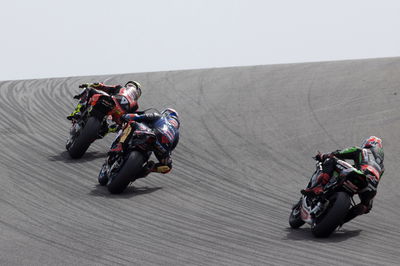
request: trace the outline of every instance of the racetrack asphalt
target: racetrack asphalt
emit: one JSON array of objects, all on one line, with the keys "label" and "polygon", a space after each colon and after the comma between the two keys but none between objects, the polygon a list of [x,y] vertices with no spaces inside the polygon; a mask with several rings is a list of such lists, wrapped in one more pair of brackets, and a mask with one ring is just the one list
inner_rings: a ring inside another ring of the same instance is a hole
[{"label": "racetrack asphalt", "polygon": [[[0,148],[0,265],[375,265],[398,265],[400,258],[399,244],[400,240],[400,176],[397,167],[400,158],[400,58],[378,59],[210,69],[13,81],[0,81]],[[95,142],[81,160],[71,160],[64,147],[71,122],[65,119],[77,103],[71,97],[78,92],[79,83],[100,82],[120,84],[133,79],[143,83],[143,93],[139,103],[140,109],[174,107],[181,115],[181,140],[173,154],[174,168],[168,175],[154,174],[133,183],[122,195],[110,195],[106,188],[97,185],[97,176],[113,136]],[[386,171],[379,186],[372,213],[356,218],[327,239],[314,239],[307,224],[298,230],[289,229],[288,218],[292,204],[296,202],[314,169],[313,155],[318,151],[327,152],[359,144],[363,138],[375,134],[383,139]]]}]

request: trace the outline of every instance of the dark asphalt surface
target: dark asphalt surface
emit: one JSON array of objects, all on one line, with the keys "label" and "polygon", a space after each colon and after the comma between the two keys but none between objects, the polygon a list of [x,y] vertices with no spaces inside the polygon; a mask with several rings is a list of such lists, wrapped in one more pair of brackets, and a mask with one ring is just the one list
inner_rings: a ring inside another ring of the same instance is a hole
[{"label": "dark asphalt surface", "polygon": [[[397,168],[400,155],[400,58],[196,70],[0,82],[0,148],[0,265],[322,265],[399,265],[400,224],[399,201],[400,175]],[[68,135],[69,123],[65,118],[76,105],[72,97],[78,90],[78,84],[88,82],[124,83],[132,79],[138,80],[144,87],[139,109],[173,107],[181,113],[181,140],[174,154],[174,169],[169,175],[153,174],[134,183],[121,195],[110,195],[105,188],[97,185],[97,176],[113,136],[97,141],[81,160],[70,160],[65,150],[65,141]],[[298,230],[290,230],[288,223],[289,208],[299,198],[299,190],[305,186],[314,169],[312,157],[317,150],[325,152],[360,144],[361,140],[370,135],[379,135],[384,141],[386,172],[379,187],[372,212],[345,225],[328,239],[314,239],[307,225]]]}]

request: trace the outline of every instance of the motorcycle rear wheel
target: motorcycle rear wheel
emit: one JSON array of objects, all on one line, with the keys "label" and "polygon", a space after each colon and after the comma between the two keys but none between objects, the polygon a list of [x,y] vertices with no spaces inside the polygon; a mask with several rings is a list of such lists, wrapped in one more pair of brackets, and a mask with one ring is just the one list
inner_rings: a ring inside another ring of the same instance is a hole
[{"label": "motorcycle rear wheel", "polygon": [[121,193],[126,189],[130,182],[132,182],[141,169],[145,161],[144,157],[141,153],[137,151],[133,151],[126,160],[119,171],[113,176],[112,176],[110,181],[107,185],[108,191],[112,194],[117,194]]},{"label": "motorcycle rear wheel", "polygon": [[338,192],[331,196],[332,197],[328,200],[332,201],[330,208],[326,212],[324,216],[316,219],[316,223],[312,226],[311,230],[314,236],[322,238],[323,237],[327,237],[334,232],[336,228],[340,225],[346,216],[349,210],[351,203],[350,197],[347,193],[343,192]]},{"label": "motorcycle rear wheel", "polygon": [[97,118],[93,117],[89,117],[88,120],[85,125],[84,128],[82,128],[80,133],[71,145],[68,150],[70,157],[76,159],[81,158],[87,150],[91,144],[97,137],[101,124],[99,120]]}]

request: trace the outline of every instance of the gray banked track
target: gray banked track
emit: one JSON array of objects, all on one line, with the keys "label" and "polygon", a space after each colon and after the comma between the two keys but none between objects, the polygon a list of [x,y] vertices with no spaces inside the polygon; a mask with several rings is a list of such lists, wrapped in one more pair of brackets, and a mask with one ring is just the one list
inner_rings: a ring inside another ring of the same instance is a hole
[{"label": "gray banked track", "polygon": [[[0,82],[1,137],[0,222],[0,265],[314,265],[398,265],[400,258],[399,244],[400,240],[400,178],[398,168],[400,152],[400,58],[381,59],[196,70]],[[81,160],[71,160],[64,148],[70,125],[66,118],[76,104],[71,97],[79,91],[78,84],[88,82],[123,83],[132,79],[138,80],[144,87],[139,109],[173,107],[180,112],[182,125],[180,142],[174,154],[174,169],[169,175],[153,174],[134,183],[121,195],[110,195],[105,188],[97,185],[97,176],[113,136],[95,142]],[[379,188],[372,212],[345,225],[328,239],[314,239],[307,224],[298,230],[289,230],[288,219],[290,209],[314,170],[313,156],[317,150],[325,152],[360,144],[361,139],[370,135],[380,136],[384,141],[386,171]]]}]

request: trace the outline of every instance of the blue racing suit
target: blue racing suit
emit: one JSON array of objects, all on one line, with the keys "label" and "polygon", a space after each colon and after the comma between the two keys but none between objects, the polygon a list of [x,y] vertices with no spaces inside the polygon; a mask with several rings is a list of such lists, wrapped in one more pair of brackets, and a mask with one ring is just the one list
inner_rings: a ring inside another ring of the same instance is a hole
[{"label": "blue racing suit", "polygon": [[[160,114],[156,113],[150,113],[141,115],[135,114],[129,114],[123,115],[121,119],[127,122],[132,121],[143,123],[153,130],[157,138],[155,145],[154,153],[159,162],[152,167],[151,171],[165,174],[169,172],[172,168],[172,162],[171,153],[175,148],[179,141],[179,121],[170,117],[166,117]],[[131,126],[126,127],[120,140],[123,143],[128,136],[132,132],[131,128],[136,126],[135,123],[131,123]]]}]

